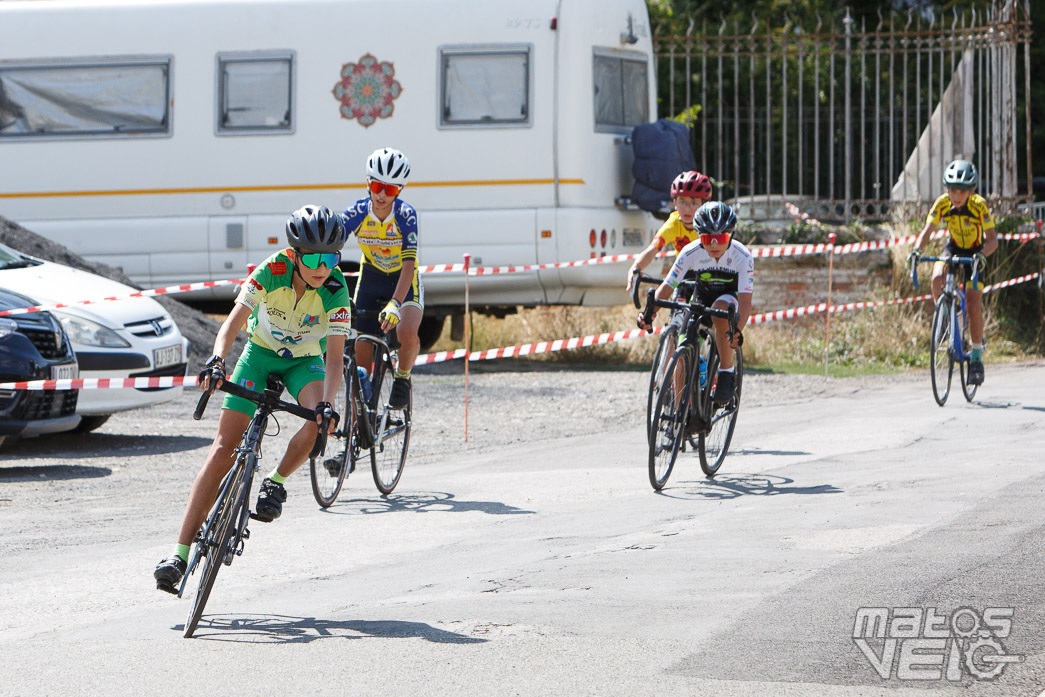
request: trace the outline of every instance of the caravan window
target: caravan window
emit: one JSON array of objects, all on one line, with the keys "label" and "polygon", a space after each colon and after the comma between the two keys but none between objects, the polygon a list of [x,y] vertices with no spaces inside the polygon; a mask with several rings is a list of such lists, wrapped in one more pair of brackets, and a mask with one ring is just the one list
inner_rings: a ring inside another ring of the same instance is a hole
[{"label": "caravan window", "polygon": [[597,131],[622,131],[649,122],[649,85],[647,61],[645,56],[639,53],[623,55],[621,51],[597,50],[594,55],[594,84],[595,126]]},{"label": "caravan window", "polygon": [[445,48],[440,50],[441,80],[441,103],[440,126],[479,126],[488,125],[505,126],[530,124],[530,47],[521,47]]},{"label": "caravan window", "polygon": [[216,131],[220,135],[236,134],[281,133],[293,133],[294,71],[293,52],[276,52],[219,54],[217,58],[218,92],[217,98],[218,110]]},{"label": "caravan window", "polygon": [[0,138],[55,137],[117,137],[151,135],[169,135],[171,131],[170,93],[171,57],[154,58],[98,59],[79,59],[57,62],[0,63]]}]

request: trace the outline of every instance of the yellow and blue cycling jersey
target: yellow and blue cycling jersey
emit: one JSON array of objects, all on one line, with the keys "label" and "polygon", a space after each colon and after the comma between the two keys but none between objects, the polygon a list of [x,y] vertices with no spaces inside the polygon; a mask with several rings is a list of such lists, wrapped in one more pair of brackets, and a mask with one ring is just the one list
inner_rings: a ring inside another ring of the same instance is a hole
[{"label": "yellow and blue cycling jersey", "polygon": [[284,249],[273,255],[255,269],[240,290],[236,302],[249,308],[251,312],[248,322],[249,341],[285,358],[322,355],[325,350],[327,334],[338,334],[352,337],[350,301],[343,274],[336,267],[319,289],[307,289],[299,301],[292,285],[293,263]]},{"label": "yellow and blue cycling jersey", "polygon": [[947,194],[941,195],[934,203],[927,217],[927,222],[939,227],[946,227],[954,246],[967,250],[978,251],[985,241],[985,233],[995,227],[987,202],[982,196],[974,193],[970,195],[966,204],[960,208],[954,208]]},{"label": "yellow and blue cycling jersey", "polygon": [[673,211],[658,231],[653,240],[659,252],[669,243],[673,246],[677,254],[681,252],[684,247],[697,239],[698,234],[695,230],[685,227],[680,219],[677,211]]},{"label": "yellow and blue cycling jersey", "polygon": [[344,213],[345,226],[349,234],[355,234],[362,250],[364,264],[368,264],[385,273],[394,273],[400,271],[404,261],[417,258],[418,228],[418,217],[415,209],[400,199],[394,201],[391,215],[384,221],[378,220],[371,211],[371,198],[365,197],[346,209]]}]

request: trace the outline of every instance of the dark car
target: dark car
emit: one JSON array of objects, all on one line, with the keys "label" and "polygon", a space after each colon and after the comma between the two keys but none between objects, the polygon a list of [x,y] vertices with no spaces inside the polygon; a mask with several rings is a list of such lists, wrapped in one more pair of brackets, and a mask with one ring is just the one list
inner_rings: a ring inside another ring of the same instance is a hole
[{"label": "dark car", "polygon": [[[0,383],[50,379],[77,378],[78,366],[72,346],[60,322],[47,311],[24,314],[0,316]],[[20,437],[72,430],[79,424],[80,418],[76,413],[78,390],[45,390],[39,391],[0,389],[0,448],[7,446]],[[31,306],[36,304],[25,296],[0,288],[0,311]]]}]

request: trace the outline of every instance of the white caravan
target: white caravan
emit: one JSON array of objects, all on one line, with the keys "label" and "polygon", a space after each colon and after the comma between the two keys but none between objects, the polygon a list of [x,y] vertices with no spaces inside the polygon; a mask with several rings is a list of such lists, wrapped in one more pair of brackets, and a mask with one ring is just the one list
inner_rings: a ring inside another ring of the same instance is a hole
[{"label": "white caravan", "polygon": [[[341,209],[364,194],[364,158],[377,147],[394,146],[409,155],[414,173],[402,197],[420,211],[420,264],[458,264],[466,252],[481,266],[544,264],[641,251],[659,224],[650,214],[617,203],[632,192],[630,130],[655,118],[655,66],[645,0],[52,0],[46,1],[0,1],[0,213],[90,259],[116,265],[143,287],[235,277],[282,245],[287,214],[307,202]],[[500,313],[518,305],[623,303],[622,266],[600,264],[475,278],[470,288],[472,303]],[[461,274],[428,274],[425,300],[432,318],[460,311],[465,286]],[[346,254],[346,269],[358,263],[358,248]]]}]

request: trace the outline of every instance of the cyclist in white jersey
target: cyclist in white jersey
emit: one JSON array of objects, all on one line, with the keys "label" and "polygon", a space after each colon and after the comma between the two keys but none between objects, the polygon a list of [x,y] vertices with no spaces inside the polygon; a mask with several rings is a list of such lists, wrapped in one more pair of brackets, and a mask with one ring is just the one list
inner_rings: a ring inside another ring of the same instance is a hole
[{"label": "cyclist in white jersey", "polygon": [[[696,282],[694,299],[707,307],[724,310],[732,305],[737,311],[737,332],[730,341],[727,319],[715,317],[712,321],[720,362],[719,375],[713,398],[716,402],[725,404],[735,392],[735,371],[733,350],[743,344],[742,330],[750,317],[753,286],[754,262],[752,254],[741,242],[732,240],[732,234],[738,220],[732,207],[720,202],[710,202],[703,205],[694,215],[694,228],[699,234],[698,239],[682,249],[665,279],[656,292],[656,297],[666,301],[688,273]],[[652,319],[658,309],[654,306],[648,325],[641,313],[638,319],[639,328],[652,330]]]}]

